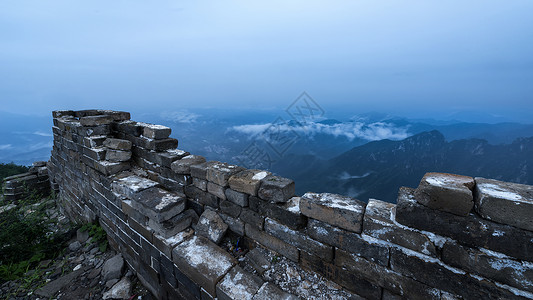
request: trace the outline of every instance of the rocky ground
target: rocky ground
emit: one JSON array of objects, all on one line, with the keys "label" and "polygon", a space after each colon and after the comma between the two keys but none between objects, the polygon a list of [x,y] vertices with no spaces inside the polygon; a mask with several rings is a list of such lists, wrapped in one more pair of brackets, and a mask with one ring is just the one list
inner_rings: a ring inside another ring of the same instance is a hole
[{"label": "rocky ground", "polygon": [[[86,233],[78,230],[76,234],[68,243],[68,247],[63,250],[61,255],[52,260],[41,261],[36,269],[29,270],[21,279],[5,282],[0,285],[0,300],[42,299],[129,299],[153,299],[150,293],[140,283],[134,274],[128,270],[122,257],[113,250],[100,248],[100,244]],[[53,212],[60,221],[58,226],[69,226],[63,216],[57,216],[57,212]]]}]

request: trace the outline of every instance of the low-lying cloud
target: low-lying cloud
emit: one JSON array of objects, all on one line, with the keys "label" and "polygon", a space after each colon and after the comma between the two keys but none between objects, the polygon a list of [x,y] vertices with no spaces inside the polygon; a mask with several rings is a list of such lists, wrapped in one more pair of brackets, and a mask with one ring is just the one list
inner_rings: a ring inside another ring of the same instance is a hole
[{"label": "low-lying cloud", "polygon": [[193,123],[197,121],[197,120],[200,116],[199,114],[193,113],[187,110],[181,110],[177,111],[169,111],[161,113],[160,117],[165,120],[174,122],[179,123]]},{"label": "low-lying cloud", "polygon": [[[344,137],[351,141],[357,138],[372,141],[387,139],[394,140],[401,140],[410,136],[407,127],[398,127],[390,123],[378,122],[367,124],[360,122],[349,122],[345,123],[331,124],[314,123],[310,123],[300,126],[294,126],[286,123],[282,124],[275,124],[276,130],[285,131],[294,131],[299,134],[308,135],[325,134],[337,137]],[[274,124],[269,123],[264,124],[252,124],[233,126],[230,130],[253,136],[263,133]]]}]

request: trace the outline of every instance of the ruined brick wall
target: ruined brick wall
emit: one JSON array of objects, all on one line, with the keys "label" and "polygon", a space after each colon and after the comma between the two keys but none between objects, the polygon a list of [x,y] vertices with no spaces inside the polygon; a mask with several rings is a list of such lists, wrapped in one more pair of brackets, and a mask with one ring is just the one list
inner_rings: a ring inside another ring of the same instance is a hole
[{"label": "ruined brick wall", "polygon": [[[31,168],[25,173],[15,175],[4,178],[2,182],[2,196],[5,202],[10,203],[16,203],[20,200],[32,195],[45,197],[51,194],[51,188],[58,189],[57,185],[50,186],[48,171],[46,166],[46,162],[41,161],[39,162],[34,162]],[[2,203],[0,200],[0,206]]]},{"label": "ruined brick wall", "polygon": [[[250,170],[220,162],[213,162],[177,149],[177,140],[170,138],[171,128],[132,121],[124,111],[54,111],[54,146],[48,167],[52,181],[59,185],[61,207],[72,220],[86,222],[98,219],[108,234],[111,244],[122,253],[129,265],[149,289],[160,299],[202,299],[217,298],[291,299],[279,287],[252,276],[238,266],[238,262],[218,244],[224,234],[240,235],[249,248],[265,247],[365,298],[374,299],[533,299],[533,187],[454,175],[427,173],[417,189],[401,188],[396,205],[372,199],[367,203],[339,195],[308,193],[300,197],[294,196],[294,181],[259,170]],[[233,287],[240,282],[239,296]]]}]

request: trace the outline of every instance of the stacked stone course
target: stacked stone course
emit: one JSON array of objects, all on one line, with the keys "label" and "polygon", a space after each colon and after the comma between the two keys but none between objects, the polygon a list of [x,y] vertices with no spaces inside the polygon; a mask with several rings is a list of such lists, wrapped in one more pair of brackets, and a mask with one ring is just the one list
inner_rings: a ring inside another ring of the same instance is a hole
[{"label": "stacked stone course", "polygon": [[51,186],[49,181],[48,170],[45,162],[40,161],[38,162],[34,162],[28,172],[4,178],[2,185],[2,190],[3,198],[6,203],[16,203],[20,200],[32,195],[41,196],[45,197],[51,193],[51,189],[58,190],[57,184]]},{"label": "stacked stone course", "polygon": [[[239,236],[250,249],[263,247],[276,252],[305,268],[320,274],[355,294],[368,299],[533,299],[533,187],[478,178],[436,173],[426,173],[418,189],[401,188],[397,205],[373,199],[366,203],[342,195],[309,193],[295,197],[294,181],[260,170],[251,170],[221,162],[207,161],[202,157],[177,149],[178,141],[170,137],[171,130],[167,127],[131,121],[128,113],[102,110],[54,111],[54,146],[48,168],[52,182],[59,185],[61,207],[70,218],[79,222],[99,220],[108,234],[112,246],[122,253],[130,267],[158,299],[296,299],[274,284],[244,270],[235,258],[217,244],[227,232]],[[246,257],[253,262],[261,257],[253,249]],[[256,263],[258,272],[261,266],[266,264]]]}]

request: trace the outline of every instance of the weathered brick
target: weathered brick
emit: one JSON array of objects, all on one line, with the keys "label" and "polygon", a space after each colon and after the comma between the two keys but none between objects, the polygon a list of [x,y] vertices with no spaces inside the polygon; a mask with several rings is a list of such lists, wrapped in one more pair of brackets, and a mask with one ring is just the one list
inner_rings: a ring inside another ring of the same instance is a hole
[{"label": "weathered brick", "polygon": [[195,229],[197,234],[205,237],[217,244],[221,241],[228,228],[228,226],[216,212],[207,208],[200,217]]},{"label": "weathered brick", "polygon": [[190,155],[190,153],[179,149],[171,149],[163,152],[159,152],[155,153],[154,158],[154,162],[162,166],[167,168],[171,168],[171,164],[175,161],[183,158],[186,156]]},{"label": "weathered brick", "polygon": [[106,157],[106,149],[104,148],[88,148],[84,147],[83,150],[83,154],[93,159],[94,160],[99,160],[97,161],[104,160]]},{"label": "weathered brick", "polygon": [[306,193],[300,200],[299,205],[301,213],[306,216],[319,220],[338,227],[360,233],[362,228],[362,222],[365,209],[365,203],[356,199],[344,196],[326,193],[321,194],[313,193]]},{"label": "weathered brick", "polygon": [[244,170],[231,176],[228,181],[230,188],[236,191],[249,194],[253,196],[257,196],[257,193],[261,183],[261,180],[271,174],[270,172],[258,170]]},{"label": "weathered brick", "polygon": [[131,176],[122,177],[112,183],[112,189],[114,192],[126,195],[128,197],[132,198],[134,194],[149,188],[158,186],[159,184],[157,182],[144,178],[140,177],[136,175],[129,175]]},{"label": "weathered brick", "polygon": [[430,209],[418,203],[414,198],[414,190],[409,188],[401,187],[399,193],[396,210],[396,221],[403,225],[430,232],[456,240],[465,245],[472,247],[484,248],[503,253],[516,258],[523,260],[533,261],[533,232],[489,221],[472,214],[464,217],[441,211]]},{"label": "weathered brick", "polygon": [[241,236],[245,236],[244,222],[237,218],[232,217],[223,213],[219,213],[219,215],[222,219],[228,226],[231,231]]},{"label": "weathered brick", "polygon": [[224,187],[208,181],[207,184],[207,191],[210,193],[223,200],[226,200],[225,192],[225,188]]},{"label": "weathered brick", "polygon": [[437,254],[435,246],[427,236],[413,229],[402,226],[395,222],[393,216],[395,208],[395,204],[393,204],[373,199],[370,199],[366,207],[364,218],[363,233],[378,239],[402,246],[415,251],[428,255],[436,256]]},{"label": "weathered brick", "polygon": [[195,177],[201,179],[206,180],[207,174],[207,163],[200,163],[202,164],[198,164],[192,165],[190,167],[190,172],[192,177]]},{"label": "weathered brick", "polygon": [[391,291],[395,294],[397,294],[409,299],[421,299],[419,300],[431,299],[440,300],[440,294],[438,290],[404,276],[381,265],[372,262],[353,253],[350,253],[340,249],[336,249],[335,256],[335,264],[352,272],[361,278],[367,280],[372,283]]},{"label": "weathered brick", "polygon": [[[196,187],[203,191],[207,191],[207,181],[205,180],[194,177],[192,177],[192,184]],[[226,194],[227,196],[227,191]]]},{"label": "weathered brick", "polygon": [[111,175],[130,169],[130,164],[127,162],[119,162],[99,161],[95,161],[94,164],[95,169],[102,173],[106,175]]},{"label": "weathered brick", "polygon": [[172,258],[179,270],[193,281],[204,288],[212,295],[216,295],[216,285],[219,281],[237,262],[232,256],[212,242],[202,237],[194,236],[190,239],[185,241],[173,250],[172,254]]},{"label": "weathered brick", "polygon": [[281,290],[280,288],[273,284],[269,282],[265,282],[258,291],[256,295],[254,295],[252,299],[255,300],[296,300],[300,299],[299,297],[292,295]]},{"label": "weathered brick", "polygon": [[145,123],[141,123],[140,125],[143,126],[143,131],[142,135],[149,138],[154,139],[165,139],[169,137],[171,133],[171,128],[164,126]]},{"label": "weathered brick", "polygon": [[497,253],[486,250],[481,251],[476,249],[465,247],[452,242],[446,242],[442,250],[442,261],[450,265],[472,273],[478,274],[487,278],[504,283],[522,290],[533,291],[533,264],[526,262],[516,261]]},{"label": "weathered brick", "polygon": [[474,204],[473,199],[472,190],[475,184],[474,180],[472,177],[443,173],[426,173],[422,179],[418,187],[415,192],[415,199],[421,204],[433,209],[449,212],[461,216],[465,216],[469,214]]},{"label": "weathered brick", "polygon": [[122,139],[110,138],[106,138],[103,142],[103,146],[104,146],[110,149],[119,150],[131,150],[132,146],[132,145],[131,141]]},{"label": "weathered brick", "polygon": [[114,120],[115,119],[111,116],[107,115],[98,115],[94,116],[90,116],[82,117],[80,118],[80,122],[82,126],[93,126],[106,125],[111,124]]},{"label": "weathered brick", "polygon": [[192,165],[196,165],[204,163],[206,161],[204,157],[203,156],[193,155],[189,155],[175,161],[171,164],[171,170],[179,174],[191,174],[191,167]]},{"label": "weathered brick", "polygon": [[142,138],[139,138],[141,142],[141,146],[149,150],[153,150],[158,152],[160,151],[164,151],[172,149],[176,149],[178,146],[178,140],[173,138],[160,139],[158,140],[141,137]]},{"label": "weathered brick", "polygon": [[240,215],[242,208],[240,206],[233,203],[229,201],[220,201],[219,205],[222,212],[229,215],[234,218],[236,218]]},{"label": "weathered brick", "polygon": [[262,279],[252,274],[245,271],[239,266],[234,266],[230,271],[216,286],[216,296],[221,300],[246,299],[251,299],[257,292],[261,287],[263,283]]},{"label": "weathered brick", "polygon": [[180,213],[185,209],[185,195],[175,194],[177,193],[171,193],[157,187],[151,187],[133,194],[132,197],[133,201],[132,204],[138,211],[142,211],[150,218],[157,222],[162,222],[170,219]]},{"label": "weathered brick", "polygon": [[258,197],[262,199],[273,203],[286,202],[294,196],[295,190],[295,185],[294,181],[290,179],[272,175],[270,175],[261,180],[261,185],[258,191]]},{"label": "weathered brick", "polygon": [[284,224],[294,229],[300,229],[306,226],[307,222],[307,218],[299,212],[299,204],[300,198],[296,197],[291,198],[287,203],[274,203],[266,202],[254,196],[249,196],[249,205],[251,209],[257,212],[262,215],[275,219]]},{"label": "weathered brick", "polygon": [[482,217],[496,222],[510,225],[527,230],[533,231],[533,201],[533,186],[514,183],[503,182],[490,179],[476,178],[476,210]]},{"label": "weathered brick", "polygon": [[249,224],[245,224],[245,235],[256,241],[265,247],[274,251],[284,256],[293,261],[298,262],[299,256],[299,252],[297,248],[286,243],[270,235],[265,232],[260,230],[256,227]]},{"label": "weathered brick", "polygon": [[256,227],[262,231],[263,227],[265,217],[249,209],[245,208],[243,208],[240,215],[240,219],[249,224]]},{"label": "weathered brick", "polygon": [[274,219],[266,218],[264,227],[267,233],[296,247],[301,250],[306,251],[317,256],[322,259],[326,261],[331,261],[333,258],[333,248],[310,238],[304,233],[293,230],[273,220]]},{"label": "weathered brick", "polygon": [[162,222],[158,222],[152,219],[148,219],[148,226],[154,229],[155,232],[165,238],[168,238],[175,235],[184,230],[191,225],[193,219],[193,215],[197,215],[194,211],[189,209],[175,216],[168,220]]},{"label": "weathered brick", "polygon": [[123,162],[128,161],[130,160],[132,156],[132,152],[130,151],[115,150],[111,149],[107,149],[105,156],[105,159],[112,162]]},{"label": "weathered brick", "polygon": [[215,161],[207,162],[207,169],[206,178],[208,181],[224,187],[228,186],[228,181],[231,176],[243,170],[243,168],[225,163]]},{"label": "weathered brick", "polygon": [[248,196],[247,194],[232,190],[231,188],[226,188],[225,193],[226,199],[242,207],[247,207],[248,205]]},{"label": "weathered brick", "polygon": [[173,249],[184,241],[189,238],[194,234],[194,230],[190,228],[180,232],[173,236],[166,238],[158,234],[154,234],[153,241],[155,247],[160,251],[169,257],[171,257],[171,253]]},{"label": "weathered brick", "polygon": [[328,224],[320,221],[310,219],[308,223],[307,230],[309,236],[318,241],[357,254],[369,260],[384,266],[387,266],[389,261],[389,248],[381,244],[373,238],[357,234]]},{"label": "weathered brick", "polygon": [[465,272],[448,266],[434,258],[429,257],[407,249],[403,249],[391,248],[391,266],[392,270],[414,279],[430,286],[436,286],[443,290],[456,294],[467,299],[509,299],[518,298],[517,296],[506,290],[500,288],[487,280],[481,280],[471,276]]},{"label": "weathered brick", "polygon": [[188,197],[199,203],[203,205],[206,205],[214,208],[218,208],[218,199],[216,196],[209,193],[203,191],[193,186],[187,186],[184,188],[186,196]]},{"label": "weathered brick", "polygon": [[259,247],[257,247],[252,249],[246,254],[245,259],[248,264],[249,264],[261,275],[271,267],[271,261],[268,257],[266,253],[265,254],[266,251]]}]

